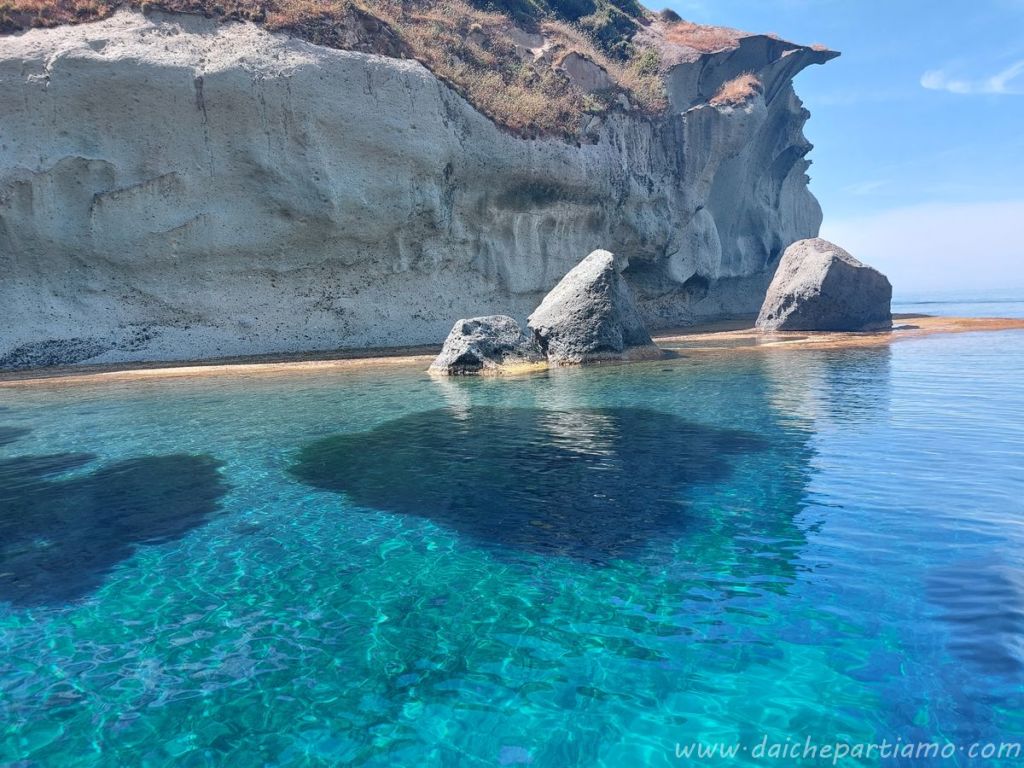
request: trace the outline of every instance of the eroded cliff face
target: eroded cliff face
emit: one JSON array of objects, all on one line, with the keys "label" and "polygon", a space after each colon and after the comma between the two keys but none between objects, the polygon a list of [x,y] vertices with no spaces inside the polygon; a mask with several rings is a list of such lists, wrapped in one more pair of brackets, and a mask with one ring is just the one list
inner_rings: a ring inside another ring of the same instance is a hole
[{"label": "eroded cliff face", "polygon": [[[124,11],[102,22],[22,33],[0,43],[0,368],[91,362],[200,359],[225,356],[441,342],[455,318],[500,313],[525,318],[547,291],[586,254],[601,247],[630,256],[629,280],[651,329],[728,316],[755,316],[780,254],[791,242],[816,235],[822,215],[807,186],[803,124],[807,116],[790,83],[799,69],[835,55],[763,37],[745,37],[734,50],[699,55],[683,50],[667,77],[670,113],[653,120],[624,108],[588,122],[577,145],[558,139],[521,139],[497,127],[417,62],[320,47],[246,24]],[[744,72],[756,73],[764,87],[737,103],[712,104],[721,84]]]}]

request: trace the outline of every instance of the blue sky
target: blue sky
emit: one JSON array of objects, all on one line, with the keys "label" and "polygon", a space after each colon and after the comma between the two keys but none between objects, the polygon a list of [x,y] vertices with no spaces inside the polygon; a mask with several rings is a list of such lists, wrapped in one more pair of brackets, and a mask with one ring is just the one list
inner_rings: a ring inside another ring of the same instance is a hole
[{"label": "blue sky", "polygon": [[1024,289],[1024,0],[888,0],[672,0],[668,5],[687,19],[776,34],[799,43],[822,42],[843,55],[822,67],[812,67],[796,78],[797,91],[813,115],[804,132],[813,143],[812,189],[826,211],[822,234],[888,273],[898,294],[939,290]]}]

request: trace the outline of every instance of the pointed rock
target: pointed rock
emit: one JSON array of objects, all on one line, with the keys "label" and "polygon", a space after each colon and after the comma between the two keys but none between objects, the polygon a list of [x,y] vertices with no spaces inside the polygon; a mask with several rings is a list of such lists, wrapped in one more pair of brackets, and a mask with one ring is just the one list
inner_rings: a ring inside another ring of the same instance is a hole
[{"label": "pointed rock", "polygon": [[628,259],[603,250],[595,250],[567,274],[544,299],[541,304],[529,317],[528,324],[536,343],[553,365],[571,365],[606,360],[644,359],[660,357],[662,352],[653,342],[640,317],[628,284],[621,274],[628,264]]}]

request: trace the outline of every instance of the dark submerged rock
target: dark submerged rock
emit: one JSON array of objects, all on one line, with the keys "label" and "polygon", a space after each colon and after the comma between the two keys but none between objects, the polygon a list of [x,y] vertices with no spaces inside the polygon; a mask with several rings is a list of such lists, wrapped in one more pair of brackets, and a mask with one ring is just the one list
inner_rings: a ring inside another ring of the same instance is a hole
[{"label": "dark submerged rock", "polygon": [[12,443],[30,433],[32,431],[26,428],[0,425],[0,446],[6,445]]},{"label": "dark submerged rock", "polygon": [[524,551],[567,556],[598,564],[614,558],[639,556],[652,540],[671,539],[693,522],[687,513],[691,489],[724,479],[740,456],[769,448],[767,442],[752,433],[689,422],[674,415],[649,409],[625,407],[560,410],[476,406],[466,409],[438,409],[399,417],[366,432],[329,436],[303,446],[291,471],[300,481],[317,488],[345,494],[360,507],[428,518],[481,544],[505,551]]},{"label": "dark submerged rock", "polygon": [[29,455],[0,460],[0,593],[0,600],[19,606],[62,604],[85,596],[100,586],[110,569],[133,554],[138,546],[175,540],[207,521],[218,511],[220,499],[227,490],[216,459],[205,455],[164,455],[133,458],[104,465],[87,474],[60,475],[89,466],[97,458],[87,453]]}]

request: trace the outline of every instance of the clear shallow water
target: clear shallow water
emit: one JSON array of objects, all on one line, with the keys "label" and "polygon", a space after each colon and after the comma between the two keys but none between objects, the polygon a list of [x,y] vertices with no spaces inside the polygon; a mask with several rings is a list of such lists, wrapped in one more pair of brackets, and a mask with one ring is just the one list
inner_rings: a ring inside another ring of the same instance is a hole
[{"label": "clear shallow water", "polygon": [[971,294],[951,294],[934,293],[918,294],[910,293],[894,296],[892,306],[893,313],[926,314],[957,317],[984,317],[1017,318],[1024,317],[1024,299],[1020,298],[1021,291],[990,291]]},{"label": "clear shallow water", "polygon": [[[877,349],[698,353],[668,362],[561,372],[515,380],[438,382],[409,369],[0,389],[0,760],[22,765],[597,765],[678,765],[676,743],[792,741],[1020,741],[1024,718],[1024,332],[929,337]],[[951,761],[888,761],[892,764],[968,764],[961,756]],[[764,764],[743,753],[729,764]]]}]

